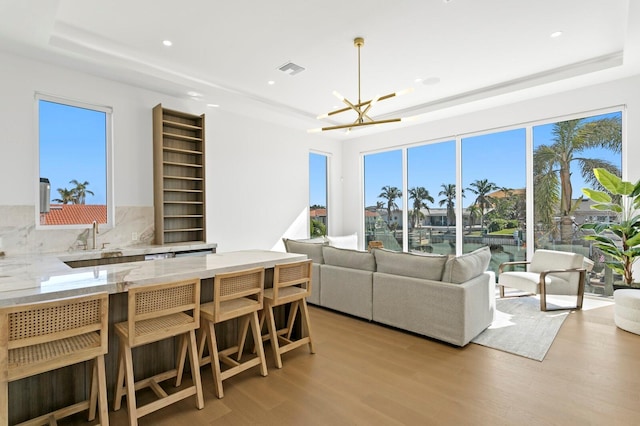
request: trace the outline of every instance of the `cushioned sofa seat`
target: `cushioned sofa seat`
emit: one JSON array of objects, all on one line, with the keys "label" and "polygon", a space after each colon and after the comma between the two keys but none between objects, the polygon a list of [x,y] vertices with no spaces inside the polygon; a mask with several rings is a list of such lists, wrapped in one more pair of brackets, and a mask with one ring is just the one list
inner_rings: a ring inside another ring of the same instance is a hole
[{"label": "cushioned sofa seat", "polygon": [[373,321],[403,329],[459,346],[465,345],[492,323],[494,302],[490,290],[493,286],[489,283],[496,283],[492,272],[487,272],[461,284],[456,284],[381,273],[375,273],[373,279]]},{"label": "cushioned sofa seat", "polygon": [[367,252],[324,246],[323,250],[324,264],[320,265],[321,270],[320,277],[320,297],[322,306],[369,320],[372,320],[373,278],[373,273],[376,267],[374,255]]}]

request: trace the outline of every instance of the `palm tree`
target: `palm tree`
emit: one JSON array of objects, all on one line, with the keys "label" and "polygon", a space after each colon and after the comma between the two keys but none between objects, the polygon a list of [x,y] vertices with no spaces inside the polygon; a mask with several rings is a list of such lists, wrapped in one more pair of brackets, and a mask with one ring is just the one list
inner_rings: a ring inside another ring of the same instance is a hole
[{"label": "palm tree", "polygon": [[438,202],[441,207],[446,204],[447,216],[447,228],[450,225],[455,225],[455,210],[456,186],[455,184],[440,184],[443,190],[438,193],[439,196],[445,197]]},{"label": "palm tree", "polygon": [[480,216],[480,212],[481,213],[479,208],[476,204],[472,204],[467,208],[467,212],[469,215],[469,227],[472,228],[475,224],[475,219]]},{"label": "palm tree", "polygon": [[[620,177],[620,170],[614,164],[599,158],[590,158],[582,156],[585,151],[592,148],[604,148],[617,153],[621,152],[621,121],[619,117],[588,121],[578,119],[555,123],[552,132],[553,137],[551,145],[541,145],[534,150],[534,165],[535,201],[537,217],[536,221],[547,225],[553,223],[553,215],[558,213],[558,206],[561,219],[561,239],[563,243],[569,243],[572,237],[573,225],[570,215],[575,208],[572,202],[571,166],[576,163],[579,168],[581,175],[587,184],[599,189],[601,188],[593,173],[593,168],[603,168]],[[560,188],[558,205],[558,188]],[[546,203],[556,203],[550,205]]]},{"label": "palm tree", "polygon": [[416,187],[409,189],[409,198],[414,200],[413,203],[413,209],[414,229],[418,225],[420,218],[424,216],[420,210],[423,208],[425,208],[430,212],[429,208],[425,201],[429,202],[434,203],[434,198],[430,195],[428,190],[423,187]]},{"label": "palm tree", "polygon": [[489,182],[487,179],[477,180],[471,183],[469,188],[466,189],[477,195],[475,202],[474,202],[478,207],[480,211],[480,218],[481,232],[484,228],[484,217],[486,210],[492,203],[487,195],[491,192],[497,189],[497,185],[493,182]]},{"label": "palm tree", "polygon": [[64,188],[58,188],[57,190],[60,195],[60,198],[54,199],[52,201],[57,203],[61,203],[65,205],[70,203],[75,204],[75,197],[74,192],[75,191]]},{"label": "palm tree", "polygon": [[391,215],[392,209],[397,209],[398,207],[394,200],[402,197],[402,191],[396,187],[388,186],[383,186],[381,192],[378,197],[387,200],[386,205],[387,212],[388,216],[387,217],[387,223],[391,225]]},{"label": "palm tree", "polygon": [[91,190],[86,189],[90,182],[85,181],[81,183],[75,179],[74,179],[69,182],[70,183],[77,186],[71,190],[74,194],[76,200],[75,200],[74,204],[85,204],[86,194],[95,195]]}]

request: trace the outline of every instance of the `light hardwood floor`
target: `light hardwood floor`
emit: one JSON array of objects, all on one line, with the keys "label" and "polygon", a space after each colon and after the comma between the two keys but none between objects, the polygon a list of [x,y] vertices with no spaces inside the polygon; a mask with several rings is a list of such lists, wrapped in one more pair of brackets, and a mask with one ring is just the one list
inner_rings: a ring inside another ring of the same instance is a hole
[{"label": "light hardwood floor", "polygon": [[[284,355],[282,370],[275,370],[269,346],[265,348],[268,357],[269,375],[261,378],[257,370],[247,371],[224,382],[225,396],[220,400],[214,397],[210,367],[202,368],[205,403],[204,410],[197,410],[191,398],[140,419],[140,425],[194,426],[199,425],[590,425],[640,425],[640,336],[617,329],[613,322],[613,306],[603,308],[572,313],[565,322],[544,361],[539,362],[473,344],[461,349],[424,338],[315,307],[310,307],[316,354],[310,355],[305,347]],[[111,425],[127,425],[125,408],[110,414]],[[88,424],[74,420],[71,424]]]}]

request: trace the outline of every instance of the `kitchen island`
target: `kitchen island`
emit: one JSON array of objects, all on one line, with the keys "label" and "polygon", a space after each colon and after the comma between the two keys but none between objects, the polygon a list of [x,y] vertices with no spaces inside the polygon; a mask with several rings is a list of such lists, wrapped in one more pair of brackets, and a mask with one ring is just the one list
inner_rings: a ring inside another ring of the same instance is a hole
[{"label": "kitchen island", "polygon": [[[118,343],[113,333],[113,324],[127,319],[127,290],[132,286],[161,283],[191,278],[202,279],[201,302],[211,301],[213,297],[213,278],[216,274],[257,267],[266,267],[265,286],[270,286],[274,266],[279,263],[293,262],[306,259],[306,255],[260,250],[240,251],[122,263],[73,268],[64,263],[65,256],[47,255],[24,255],[0,259],[0,306],[56,299],[98,292],[109,292],[109,351],[106,357],[107,382],[109,397],[111,402],[116,373]],[[9,390],[10,414],[11,422],[18,422],[84,398],[89,392],[90,365],[75,365],[10,383]],[[141,366],[136,372],[136,380],[172,368],[176,357],[176,348],[172,339],[146,346],[134,352],[134,365]],[[236,335],[236,325],[232,324],[219,335],[220,344],[225,344],[228,338]]]}]

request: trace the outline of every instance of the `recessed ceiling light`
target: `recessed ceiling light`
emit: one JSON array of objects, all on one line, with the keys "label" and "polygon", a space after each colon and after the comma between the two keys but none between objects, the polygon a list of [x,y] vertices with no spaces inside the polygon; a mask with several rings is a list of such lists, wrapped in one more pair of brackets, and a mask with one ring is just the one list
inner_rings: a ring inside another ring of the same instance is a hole
[{"label": "recessed ceiling light", "polygon": [[417,78],[413,81],[416,83],[419,83],[423,81],[423,79],[421,78]]},{"label": "recessed ceiling light", "polygon": [[275,81],[271,80],[269,81],[268,82],[269,85],[274,85],[275,83]]},{"label": "recessed ceiling light", "polygon": [[168,47],[172,46],[173,43],[169,40],[165,40],[161,43],[163,43],[163,45]]},{"label": "recessed ceiling light", "polygon": [[556,38],[559,37],[563,35],[563,32],[561,31],[556,31],[550,34],[551,39],[552,38]]},{"label": "recessed ceiling light", "polygon": [[186,93],[188,94],[187,95],[191,96],[192,97],[200,97],[204,96],[200,93],[194,91],[190,91]]},{"label": "recessed ceiling light", "polygon": [[206,107],[217,108],[221,105],[215,104],[210,103],[206,105],[208,106]]}]

